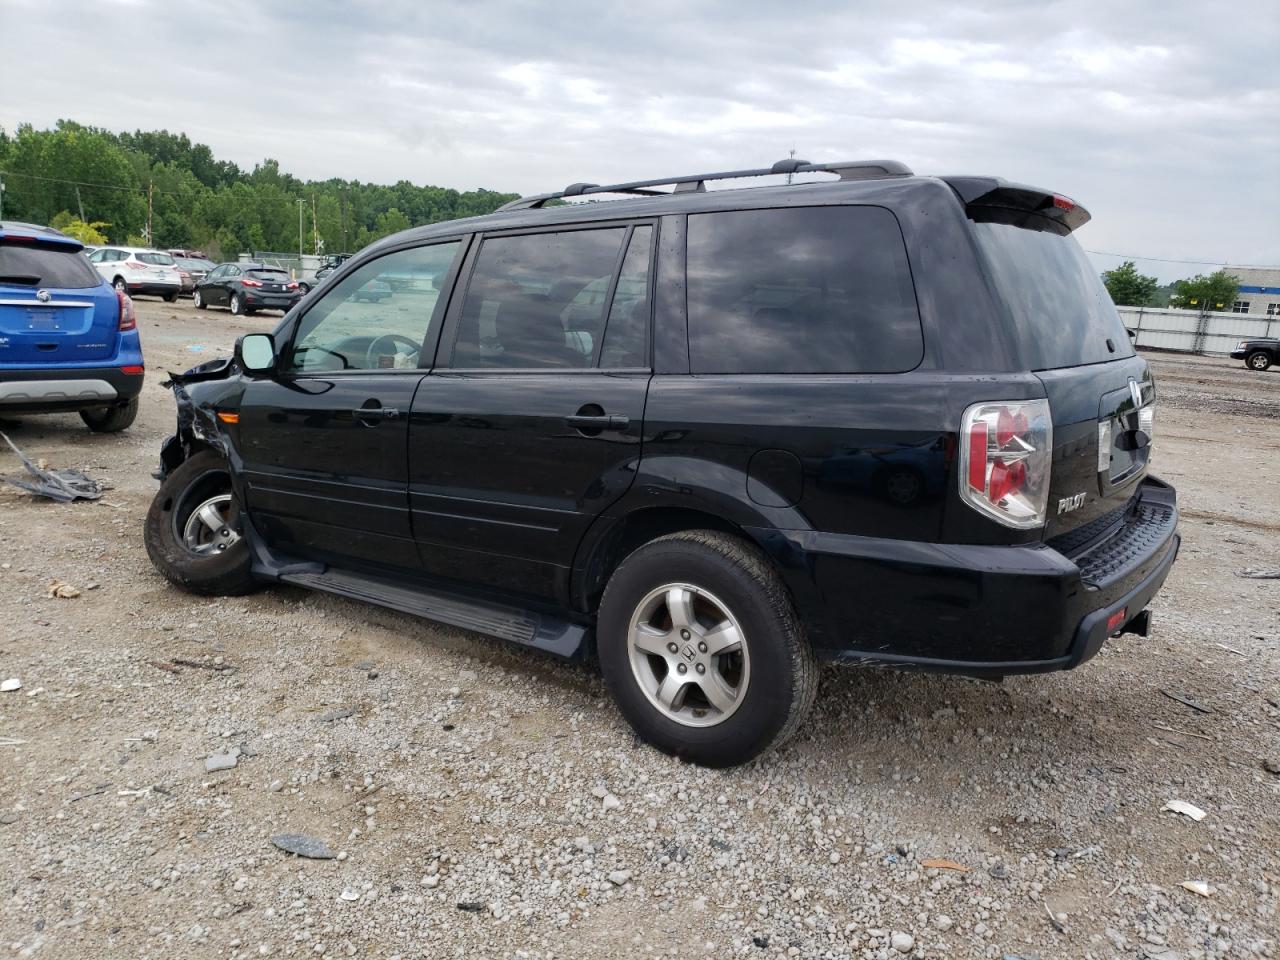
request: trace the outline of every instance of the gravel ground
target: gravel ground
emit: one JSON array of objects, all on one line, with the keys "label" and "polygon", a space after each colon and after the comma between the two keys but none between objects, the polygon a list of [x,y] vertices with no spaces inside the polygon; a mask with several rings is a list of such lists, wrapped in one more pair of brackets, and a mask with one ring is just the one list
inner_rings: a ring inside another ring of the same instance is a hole
[{"label": "gravel ground", "polygon": [[[1277,464],[1280,373],[1254,374],[1229,361],[1158,355],[1157,471],[1181,488],[1184,552],[1155,607],[1156,636],[1117,640],[1075,672],[988,682],[872,670],[826,669],[813,718],[786,748],[740,770],[713,772],[687,766],[639,745],[611,706],[595,671],[352,602],[284,587],[225,601],[194,598],[170,588],[150,566],[140,539],[159,443],[172,427],[173,405],[157,374],[224,353],[237,334],[276,322],[141,300],[140,317],[151,372],[138,424],[121,437],[91,436],[73,415],[0,422],[27,454],[111,480],[114,487],[99,504],[53,505],[0,486],[0,676],[21,678],[22,690],[0,694],[0,951],[50,957],[847,957],[1173,958],[1280,956],[1280,580],[1240,577],[1241,570],[1280,570]],[[321,839],[334,859],[298,859],[271,844],[283,832]],[[55,577],[83,591],[71,600],[45,596]],[[1202,821],[1161,809],[1172,799],[1203,809]],[[18,471],[6,450],[0,471]],[[1203,880],[1208,897],[1183,887]]]}]

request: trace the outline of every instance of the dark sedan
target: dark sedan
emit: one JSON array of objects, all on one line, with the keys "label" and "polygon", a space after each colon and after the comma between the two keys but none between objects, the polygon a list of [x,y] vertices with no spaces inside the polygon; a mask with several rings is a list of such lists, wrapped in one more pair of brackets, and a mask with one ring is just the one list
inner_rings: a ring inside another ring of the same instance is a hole
[{"label": "dark sedan", "polygon": [[174,254],[175,262],[181,275],[185,275],[182,290],[183,295],[193,293],[194,289],[216,266],[212,261],[202,258],[179,256]]},{"label": "dark sedan", "polygon": [[1258,371],[1265,371],[1274,363],[1280,363],[1280,339],[1272,338],[1256,338],[1240,341],[1230,355],[1234,359],[1243,360],[1248,368]]},{"label": "dark sedan", "polygon": [[193,298],[196,309],[204,309],[210,306],[227,306],[233,315],[248,315],[262,309],[289,310],[300,298],[302,294],[297,283],[282,269],[259,263],[225,263],[216,267],[195,287]]}]

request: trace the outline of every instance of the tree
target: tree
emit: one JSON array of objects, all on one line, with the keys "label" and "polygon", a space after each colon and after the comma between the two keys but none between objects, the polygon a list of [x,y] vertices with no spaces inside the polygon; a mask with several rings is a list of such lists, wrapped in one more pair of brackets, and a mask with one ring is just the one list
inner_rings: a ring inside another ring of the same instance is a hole
[{"label": "tree", "polygon": [[1126,261],[1118,267],[1103,273],[1101,277],[1115,305],[1145,306],[1150,304],[1154,293],[1158,285],[1157,277],[1139,274],[1133,261]]},{"label": "tree", "polygon": [[1239,279],[1221,269],[1207,276],[1199,275],[1175,282],[1175,293],[1170,299],[1170,306],[1183,309],[1194,309],[1203,312],[1218,310],[1230,310],[1239,290]]},{"label": "tree", "polygon": [[52,219],[50,226],[78,240],[87,245],[100,246],[108,243],[106,230],[111,224],[101,221],[94,221],[87,223],[74,216],[68,211],[62,211]]}]

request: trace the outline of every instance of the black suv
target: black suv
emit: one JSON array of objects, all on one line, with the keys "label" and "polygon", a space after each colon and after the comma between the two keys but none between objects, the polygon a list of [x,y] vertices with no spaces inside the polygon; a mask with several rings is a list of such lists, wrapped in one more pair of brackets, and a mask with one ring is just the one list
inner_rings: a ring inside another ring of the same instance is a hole
[{"label": "black suv", "polygon": [[[602,186],[583,184],[509,204],[494,215],[412,229],[364,249],[270,333],[243,336],[234,356],[173,377],[179,428],[162,450],[162,486],[146,521],[146,544],[156,566],[177,585],[201,593],[239,593],[274,579],[356,598],[569,657],[595,654],[618,705],[639,734],[659,748],[711,766],[743,762],[787,738],[807,714],[823,659],[997,676],[1072,668],[1091,658],[1110,635],[1147,632],[1147,604],[1166,579],[1179,547],[1174,489],[1148,474],[1155,388],[1094,270],[1070,234],[1089,214],[1065,196],[988,177],[919,177],[895,161],[813,164],[791,160],[763,169]],[[791,173],[796,183],[707,191],[704,182]],[[549,199],[627,194],[612,202],[546,204]],[[373,303],[359,293],[375,280],[393,292]]]},{"label": "black suv", "polygon": [[1245,361],[1246,366],[1256,371],[1265,371],[1274,363],[1280,363],[1280,340],[1273,338],[1255,338],[1247,340],[1241,340],[1230,354],[1231,358]]}]

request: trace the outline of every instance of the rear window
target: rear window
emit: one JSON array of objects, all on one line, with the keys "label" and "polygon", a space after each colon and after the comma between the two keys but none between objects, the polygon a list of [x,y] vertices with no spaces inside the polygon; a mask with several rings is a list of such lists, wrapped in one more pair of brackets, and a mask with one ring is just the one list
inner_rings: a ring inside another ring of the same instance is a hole
[{"label": "rear window", "polygon": [[973,223],[973,228],[998,292],[1012,315],[1014,330],[1028,369],[1043,370],[1095,363],[1134,356],[1128,334],[1096,270],[1073,237],[1000,223]]},{"label": "rear window", "polygon": [[882,207],[839,206],[739,211],[691,215],[688,227],[687,292],[691,368],[696,373],[844,373],[903,372],[918,366],[923,354],[922,332],[903,237],[894,215]]},{"label": "rear window", "polygon": [[280,282],[287,281],[288,275],[285,271],[276,269],[247,270],[246,275],[253,279],[264,280],[271,282]]},{"label": "rear window", "polygon": [[81,251],[23,244],[13,244],[0,241],[0,284],[31,286],[58,289],[84,289],[98,286],[102,282],[102,278]]},{"label": "rear window", "polygon": [[173,257],[167,253],[147,252],[135,253],[135,259],[147,264],[165,266],[172,266],[175,262]]}]

